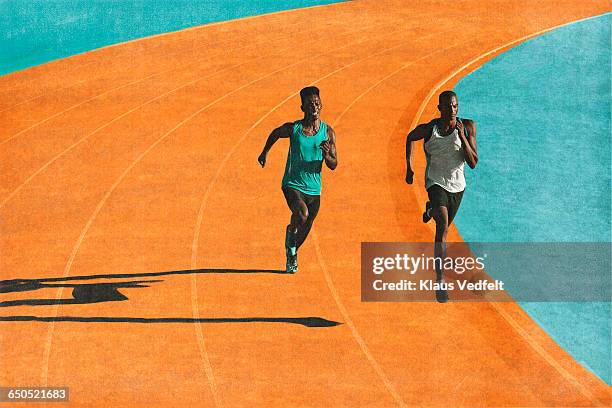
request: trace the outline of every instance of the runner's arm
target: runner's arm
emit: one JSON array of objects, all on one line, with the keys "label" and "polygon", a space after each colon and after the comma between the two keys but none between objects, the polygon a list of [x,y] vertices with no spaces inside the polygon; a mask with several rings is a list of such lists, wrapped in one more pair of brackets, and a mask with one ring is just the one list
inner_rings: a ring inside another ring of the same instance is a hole
[{"label": "runner's arm", "polygon": [[321,148],[323,152],[323,157],[326,164],[329,169],[334,170],[337,166],[338,162],[337,158],[336,141],[336,136],[334,130],[328,124],[327,131],[327,139],[321,143]]},{"label": "runner's arm", "polygon": [[424,139],[430,130],[429,124],[421,124],[409,133],[406,139],[406,165],[407,163],[406,177],[405,179],[407,184],[412,184],[413,180],[414,172],[412,168],[411,158],[412,152],[412,142]]},{"label": "runner's arm", "polygon": [[[478,161],[478,157],[476,143],[476,125],[472,120],[464,119],[464,124],[457,122],[457,128],[459,132],[459,136],[462,142],[465,159],[470,168],[474,169]],[[464,125],[467,129],[468,133],[467,137],[465,136]]]},{"label": "runner's arm", "polygon": [[264,147],[261,153],[258,158],[259,164],[263,167],[265,166],[267,155],[269,151],[276,141],[280,138],[289,138],[293,129],[293,122],[288,122],[277,128],[273,130],[270,134],[267,139]]}]

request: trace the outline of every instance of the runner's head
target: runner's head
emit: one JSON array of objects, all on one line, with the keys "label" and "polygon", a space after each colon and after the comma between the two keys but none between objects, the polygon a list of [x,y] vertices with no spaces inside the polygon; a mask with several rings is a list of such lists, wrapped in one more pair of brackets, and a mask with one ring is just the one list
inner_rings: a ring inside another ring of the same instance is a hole
[{"label": "runner's head", "polygon": [[448,90],[443,92],[439,96],[439,100],[438,109],[440,112],[442,119],[448,119],[446,120],[456,119],[458,111],[458,102],[457,95],[452,91]]},{"label": "runner's head", "polygon": [[320,113],[322,106],[318,88],[313,86],[308,87],[304,88],[300,91],[301,105],[301,109],[304,113],[306,117],[313,119],[319,119]]}]

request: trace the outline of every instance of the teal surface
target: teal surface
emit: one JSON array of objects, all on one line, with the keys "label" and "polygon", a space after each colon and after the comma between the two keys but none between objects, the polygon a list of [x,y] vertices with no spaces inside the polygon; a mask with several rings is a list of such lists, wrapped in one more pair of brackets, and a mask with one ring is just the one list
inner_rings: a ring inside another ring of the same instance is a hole
[{"label": "teal surface", "polygon": [[[465,242],[611,242],[611,136],[610,129],[611,107],[611,13],[574,23],[525,42],[492,60],[461,80],[455,89],[459,96],[460,114],[477,122],[479,162],[476,170],[466,170],[467,188],[456,223]],[[553,303],[521,302],[521,307],[578,361],[607,383],[611,385],[611,328],[612,308],[610,302],[561,302]]]},{"label": "teal surface", "polygon": [[168,0],[0,0],[0,75],[109,45],[155,34],[174,31],[188,27],[277,11],[340,2],[336,0]]}]

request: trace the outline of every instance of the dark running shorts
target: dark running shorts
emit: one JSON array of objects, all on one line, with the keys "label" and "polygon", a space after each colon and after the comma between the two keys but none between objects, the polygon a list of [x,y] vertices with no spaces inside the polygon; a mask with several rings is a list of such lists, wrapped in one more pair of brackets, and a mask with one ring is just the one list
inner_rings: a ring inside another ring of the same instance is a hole
[{"label": "dark running shorts", "polygon": [[289,208],[293,210],[294,206],[293,206],[296,201],[303,201],[306,205],[308,209],[309,218],[315,218],[319,210],[320,204],[320,195],[309,195],[290,187],[281,187]]},{"label": "dark running shorts", "polygon": [[433,185],[427,190],[432,209],[439,207],[446,207],[448,212],[448,225],[450,225],[458,211],[463,195],[463,191],[455,193],[448,192],[439,185]]}]

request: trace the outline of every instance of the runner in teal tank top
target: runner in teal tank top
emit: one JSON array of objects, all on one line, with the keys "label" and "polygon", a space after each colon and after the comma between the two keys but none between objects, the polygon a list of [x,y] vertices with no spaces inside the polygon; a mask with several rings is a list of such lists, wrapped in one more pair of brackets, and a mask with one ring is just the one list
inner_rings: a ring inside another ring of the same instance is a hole
[{"label": "runner in teal tank top", "polygon": [[322,166],[324,162],[329,169],[334,170],[337,165],[336,136],[332,128],[320,119],[320,113],[322,106],[318,87],[308,87],[300,90],[301,108],[304,113],[304,118],[299,121],[286,123],[271,132],[257,161],[264,167],[266,162],[268,152],[274,143],[280,138],[289,138],[289,150],[282,185],[282,190],[288,205],[292,213],[290,223],[286,228],[285,237],[286,269],[287,273],[297,273],[297,251],[306,238],[318,213],[320,202]]},{"label": "runner in teal tank top", "polygon": [[323,158],[322,150],[320,146],[327,138],[327,125],[321,120],[318,132],[311,136],[304,135],[302,121],[295,121],[290,138],[290,143],[285,171],[282,183],[283,188],[289,187],[297,190],[309,195],[320,195],[321,191],[321,174]]}]

